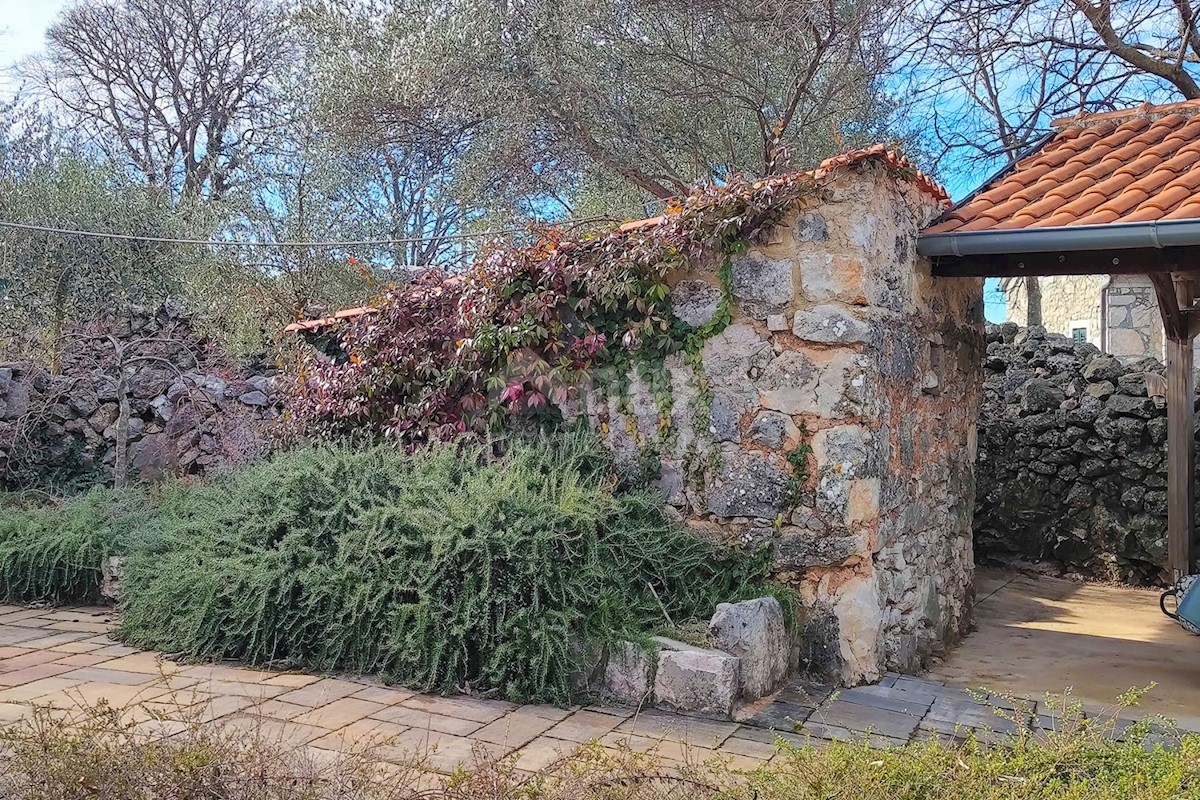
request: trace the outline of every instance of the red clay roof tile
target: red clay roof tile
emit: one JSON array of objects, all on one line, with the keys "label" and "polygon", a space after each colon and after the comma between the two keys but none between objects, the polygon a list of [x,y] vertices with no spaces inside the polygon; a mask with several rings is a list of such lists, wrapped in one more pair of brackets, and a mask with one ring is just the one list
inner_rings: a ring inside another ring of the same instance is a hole
[{"label": "red clay roof tile", "polygon": [[1143,105],[1130,110],[1083,115],[1054,121],[1055,133],[1037,149],[1026,154],[986,186],[940,218],[924,232],[930,234],[968,231],[1107,224],[1165,219],[1200,218],[1200,101],[1186,101],[1162,106]]}]

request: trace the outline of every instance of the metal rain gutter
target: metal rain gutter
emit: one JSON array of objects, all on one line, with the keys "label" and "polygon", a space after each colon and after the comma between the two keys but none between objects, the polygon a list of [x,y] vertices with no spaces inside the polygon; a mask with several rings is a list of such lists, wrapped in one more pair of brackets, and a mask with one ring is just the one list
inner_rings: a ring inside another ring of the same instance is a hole
[{"label": "metal rain gutter", "polygon": [[920,255],[930,257],[956,257],[1043,252],[1053,252],[1181,247],[1200,245],[1200,219],[1187,219],[1098,225],[945,233],[920,235],[916,248]]}]

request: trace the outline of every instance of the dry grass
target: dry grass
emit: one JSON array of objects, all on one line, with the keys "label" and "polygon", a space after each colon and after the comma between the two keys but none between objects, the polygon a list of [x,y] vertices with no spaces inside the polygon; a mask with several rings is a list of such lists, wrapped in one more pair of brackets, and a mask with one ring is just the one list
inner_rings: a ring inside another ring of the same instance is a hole
[{"label": "dry grass", "polygon": [[1200,738],[1144,723],[1125,732],[1127,741],[1117,741],[1115,721],[1109,716],[1086,717],[1069,696],[1061,698],[1054,732],[1021,735],[985,746],[969,737],[964,742],[925,742],[883,751],[847,742],[797,748],[781,744],[773,761],[755,769],[738,769],[723,760],[683,763],[666,759],[658,752],[587,745],[536,775],[518,770],[513,757],[498,760],[477,749],[472,763],[449,775],[433,771],[429,752],[403,752],[384,739],[340,752],[311,749],[289,741],[284,728],[249,709],[250,713],[209,721],[203,704],[180,709],[173,698],[137,703],[119,710],[105,704],[80,703],[72,708],[34,707],[32,715],[0,732],[0,796],[17,800],[428,800],[650,800],[716,798],[735,800],[935,800],[1032,798],[1122,800],[1168,800],[1200,797]]},{"label": "dry grass", "polygon": [[403,751],[384,736],[336,751],[311,748],[289,738],[288,727],[259,713],[265,700],[237,714],[211,720],[210,703],[192,704],[188,689],[121,707],[78,700],[70,707],[34,705],[29,715],[0,731],[0,798],[27,800],[428,800],[506,799],[629,798],[650,799],[713,797],[719,775],[710,768],[669,763],[654,754],[586,745],[538,775],[516,769],[514,758],[495,759],[483,748],[475,750],[470,763],[447,775],[430,765],[437,750]]}]

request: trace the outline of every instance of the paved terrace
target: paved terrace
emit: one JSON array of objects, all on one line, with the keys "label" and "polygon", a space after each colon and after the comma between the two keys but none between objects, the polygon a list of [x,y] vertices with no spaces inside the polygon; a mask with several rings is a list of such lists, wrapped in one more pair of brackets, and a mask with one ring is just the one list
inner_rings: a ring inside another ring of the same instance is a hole
[{"label": "paved terrace", "polygon": [[[376,743],[382,758],[425,752],[433,768],[449,771],[479,751],[498,758],[513,756],[518,769],[540,771],[581,744],[597,739],[604,747],[655,750],[665,759],[698,763],[715,758],[727,759],[734,767],[753,767],[774,757],[777,737],[797,745],[864,739],[876,746],[896,745],[930,736],[962,737],[971,728],[985,737],[1014,730],[1015,725],[959,688],[929,680],[889,675],[878,685],[831,692],[830,688],[797,682],[755,708],[743,722],[714,721],[650,710],[595,707],[520,706],[502,701],[418,694],[367,680],[246,669],[222,664],[183,665],[120,644],[109,637],[113,610],[105,607],[40,609],[0,606],[0,726],[28,717],[34,704],[68,708],[103,700],[150,720],[151,710],[172,720],[217,719],[316,750],[343,751]],[[1053,714],[1043,705],[1031,724],[1053,727]],[[998,697],[989,703],[1009,705]]]}]

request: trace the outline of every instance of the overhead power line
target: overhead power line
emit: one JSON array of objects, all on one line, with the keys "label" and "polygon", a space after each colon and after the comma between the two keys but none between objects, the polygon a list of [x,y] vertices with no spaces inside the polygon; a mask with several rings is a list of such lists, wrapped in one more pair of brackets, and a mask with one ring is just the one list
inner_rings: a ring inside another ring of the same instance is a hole
[{"label": "overhead power line", "polygon": [[[109,232],[61,228],[52,226],[0,221],[0,228],[71,236],[141,242],[222,247],[331,248],[382,246],[427,242],[433,240],[469,240],[524,233],[528,232],[528,228],[515,227],[488,231],[448,234],[435,236],[348,240],[280,241],[256,241],[225,239],[196,239],[150,236]],[[550,224],[572,227],[598,222],[616,222],[613,216],[597,216],[559,222]]]},{"label": "overhead power line", "polygon": [[423,242],[433,239],[455,240],[481,238],[521,232],[521,229],[514,229],[442,235],[438,236],[353,240],[287,241],[257,241],[222,239],[193,239],[162,237],[60,228],[48,226],[0,221],[1,228],[83,237],[170,244],[177,244],[228,247],[330,248],[345,247],[379,246]]}]

